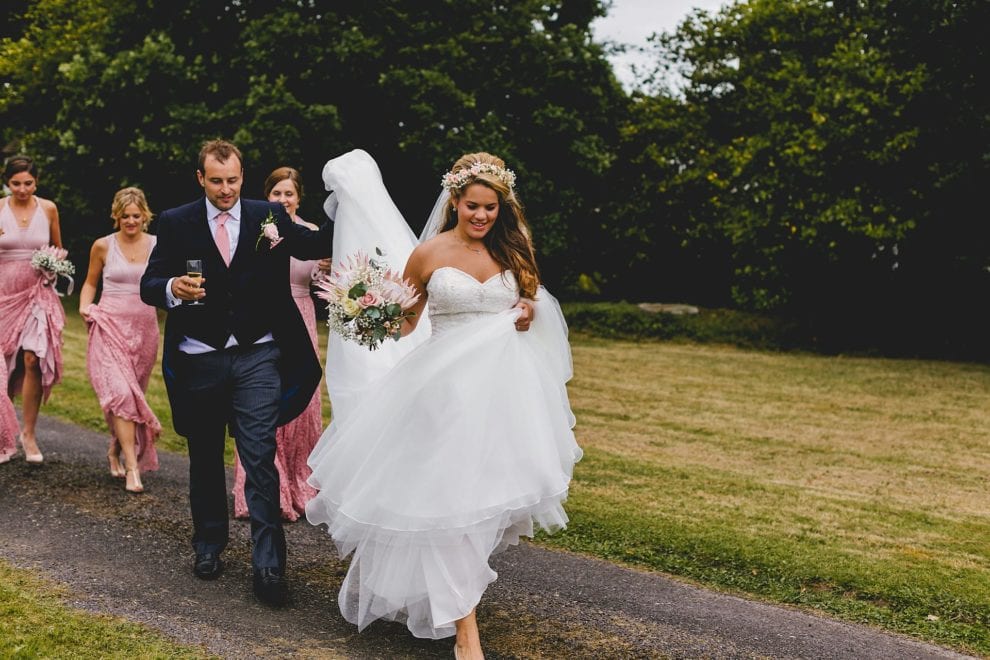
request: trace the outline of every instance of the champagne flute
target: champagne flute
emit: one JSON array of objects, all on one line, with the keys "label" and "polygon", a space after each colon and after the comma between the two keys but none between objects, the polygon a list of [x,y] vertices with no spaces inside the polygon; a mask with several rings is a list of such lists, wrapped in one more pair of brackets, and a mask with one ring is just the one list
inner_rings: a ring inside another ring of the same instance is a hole
[{"label": "champagne flute", "polygon": [[[197,286],[201,282],[203,273],[202,260],[198,259],[188,259],[186,261],[187,277],[194,279],[197,282]],[[204,303],[198,300],[194,300],[192,301],[187,301],[186,304],[191,305],[204,305]]]}]

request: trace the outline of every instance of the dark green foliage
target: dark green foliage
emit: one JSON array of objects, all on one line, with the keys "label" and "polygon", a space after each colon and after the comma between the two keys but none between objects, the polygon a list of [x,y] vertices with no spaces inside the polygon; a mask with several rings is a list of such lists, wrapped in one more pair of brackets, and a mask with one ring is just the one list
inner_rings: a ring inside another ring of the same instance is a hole
[{"label": "dark green foliage", "polygon": [[701,309],[698,314],[649,313],[630,303],[563,303],[563,311],[571,331],[612,339],[679,339],[710,343],[724,343],[742,347],[774,350],[810,347],[810,343],[803,337],[796,323],[770,315],[725,309]]},{"label": "dark green foliage", "polygon": [[702,343],[722,343],[740,347],[767,350],[801,350],[827,354],[846,354],[943,359],[984,360],[990,357],[990,350],[976,328],[958,326],[948,317],[933,312],[928,320],[919,313],[915,327],[901,331],[895,325],[898,319],[858,325],[852,324],[848,317],[810,319],[779,312],[757,312],[725,308],[700,308],[698,315],[647,312],[630,302],[564,302],[562,306],[570,331],[602,338],[644,340],[684,340]]},{"label": "dark green foliage", "polygon": [[690,73],[682,95],[657,92],[633,95],[633,120],[623,132],[615,178],[631,196],[613,200],[614,267],[601,266],[603,296],[631,299],[689,299],[700,304],[780,311],[803,321],[817,341],[836,346],[879,347],[896,352],[979,356],[988,353],[981,345],[990,328],[980,302],[990,294],[990,230],[982,194],[990,181],[990,90],[987,85],[987,50],[981,27],[990,24],[990,3],[980,0],[957,2],[826,2],[822,0],[752,0],[734,3],[715,16],[697,12],[675,33],[657,38],[658,69],[677,69]]},{"label": "dark green foliage", "polygon": [[245,154],[245,197],[260,197],[264,177],[276,166],[291,164],[301,171],[306,187],[301,216],[323,222],[321,167],[330,158],[358,146],[376,157],[393,197],[415,231],[423,224],[440,189],[440,175],[465,151],[489,150],[502,156],[517,173],[549,282],[573,276],[573,257],[593,258],[584,252],[587,221],[608,191],[600,185],[614,159],[612,147],[626,99],[599,47],[590,40],[589,22],[603,11],[599,2],[518,2],[501,4],[472,0],[366,2],[313,0],[230,3],[223,0],[34,0],[22,15],[25,38],[1,41],[0,80],[11,83],[0,107],[6,120],[0,128],[9,151],[29,151],[42,162],[41,194],[57,201],[63,214],[65,242],[76,259],[83,258],[92,239],[109,231],[108,206],[114,191],[124,184],[144,187],[154,211],[197,197],[196,156],[202,140],[219,136],[234,140]]},{"label": "dark green foliage", "polygon": [[[731,4],[715,15],[697,11],[672,34],[656,36],[657,73],[631,95],[621,90],[588,26],[609,4],[598,0],[496,3],[482,0],[290,0],[28,0],[0,18],[0,142],[7,153],[28,152],[41,165],[40,193],[60,204],[65,243],[81,271],[92,239],[110,231],[109,201],[120,186],[139,185],[157,212],[202,194],[194,176],[201,141],[218,136],[234,140],[245,153],[245,197],[260,197],[267,172],[286,163],[300,169],[305,185],[301,216],[323,222],[321,167],[331,157],[360,146],[376,157],[393,199],[417,232],[439,192],[439,176],[460,154],[481,149],[498,153],[516,171],[546,285],[573,300],[684,300],[707,307],[772,311],[799,320],[814,345],[949,356],[983,356],[990,325],[981,303],[990,296],[990,228],[982,196],[990,181],[990,125],[985,26],[990,24],[990,4],[983,0],[910,1],[753,0]],[[683,88],[669,88],[673,69],[688,74]]]}]

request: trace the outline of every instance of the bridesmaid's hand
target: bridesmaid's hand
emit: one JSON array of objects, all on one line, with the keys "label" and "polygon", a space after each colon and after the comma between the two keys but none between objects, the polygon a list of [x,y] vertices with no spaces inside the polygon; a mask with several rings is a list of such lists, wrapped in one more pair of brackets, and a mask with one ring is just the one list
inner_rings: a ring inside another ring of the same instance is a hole
[{"label": "bridesmaid's hand", "polygon": [[90,312],[93,304],[89,304],[84,307],[80,307],[79,313],[87,324],[88,323],[91,322]]},{"label": "bridesmaid's hand", "polygon": [[320,259],[317,265],[319,271],[325,273],[329,273],[332,269],[332,260],[329,258]]}]

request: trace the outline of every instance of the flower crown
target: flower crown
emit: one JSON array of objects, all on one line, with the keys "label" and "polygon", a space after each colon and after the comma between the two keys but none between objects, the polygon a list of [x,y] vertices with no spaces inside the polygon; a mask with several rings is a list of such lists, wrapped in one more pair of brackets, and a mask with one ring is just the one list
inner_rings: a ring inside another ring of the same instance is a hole
[{"label": "flower crown", "polygon": [[511,191],[514,187],[516,176],[513,171],[494,164],[475,162],[471,167],[454,172],[446,172],[442,178],[442,186],[452,194],[459,190],[471,179],[483,174],[491,174],[504,183]]}]

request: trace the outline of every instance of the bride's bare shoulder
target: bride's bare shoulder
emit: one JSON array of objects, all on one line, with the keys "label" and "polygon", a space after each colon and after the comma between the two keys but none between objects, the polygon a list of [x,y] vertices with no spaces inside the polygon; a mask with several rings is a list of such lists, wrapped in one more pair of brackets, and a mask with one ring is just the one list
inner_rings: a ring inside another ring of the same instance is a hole
[{"label": "bride's bare shoulder", "polygon": [[417,245],[412,252],[410,256],[410,260],[415,258],[421,262],[428,262],[434,260],[445,248],[448,242],[448,238],[445,234],[440,234],[429,239]]},{"label": "bride's bare shoulder", "polygon": [[432,273],[443,260],[443,255],[448,243],[448,237],[442,234],[430,238],[416,246],[410,255],[407,264],[407,270],[412,269],[419,275],[423,282],[428,281]]},{"label": "bride's bare shoulder", "polygon": [[438,250],[443,248],[447,243],[449,238],[445,232],[434,236],[419,244],[416,248],[416,250],[421,250],[425,253],[430,254],[434,253]]}]

